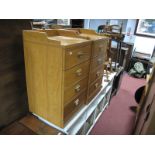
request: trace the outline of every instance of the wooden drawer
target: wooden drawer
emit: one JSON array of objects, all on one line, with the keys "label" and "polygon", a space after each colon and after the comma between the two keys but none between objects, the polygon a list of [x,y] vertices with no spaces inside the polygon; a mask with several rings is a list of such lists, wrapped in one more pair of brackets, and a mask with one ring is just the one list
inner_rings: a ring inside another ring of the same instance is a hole
[{"label": "wooden drawer", "polygon": [[96,69],[92,72],[90,72],[90,78],[89,83],[91,83],[95,81],[97,79],[103,76],[104,72],[104,65],[101,65],[100,67]]},{"label": "wooden drawer", "polygon": [[79,81],[84,78],[88,76],[89,68],[90,61],[86,61],[88,62],[85,62],[77,66],[76,66],[73,68],[69,70],[65,71],[65,80],[64,82],[65,88],[72,86]]},{"label": "wooden drawer", "polygon": [[65,122],[69,120],[80,108],[81,107],[86,103],[86,91],[85,91],[82,93],[77,97],[69,103],[66,105],[65,104],[64,111],[64,118]]},{"label": "wooden drawer", "polygon": [[107,40],[102,40],[94,42],[92,54],[92,57],[95,57],[100,55],[101,57],[105,57],[104,56],[107,51]]},{"label": "wooden drawer", "polygon": [[88,78],[89,77],[85,78],[80,81],[71,87],[65,90],[64,93],[64,102],[67,103],[72,99],[79,95],[82,91],[87,89],[88,82]]},{"label": "wooden drawer", "polygon": [[92,60],[91,61],[91,71],[92,71],[98,67],[103,65],[104,61],[103,57],[97,57]]},{"label": "wooden drawer", "polygon": [[90,85],[88,94],[89,94],[90,97],[94,92],[98,92],[102,87],[102,78],[101,78],[97,80],[92,84]]},{"label": "wooden drawer", "polygon": [[91,45],[87,45],[87,46],[80,47],[78,48],[72,49],[65,51],[65,69],[68,69],[85,61],[90,59],[91,53]]}]

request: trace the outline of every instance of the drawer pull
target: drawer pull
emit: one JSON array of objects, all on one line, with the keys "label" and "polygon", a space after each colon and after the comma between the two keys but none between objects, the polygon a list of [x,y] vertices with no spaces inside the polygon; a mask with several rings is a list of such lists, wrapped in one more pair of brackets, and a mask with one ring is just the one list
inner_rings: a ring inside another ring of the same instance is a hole
[{"label": "drawer pull", "polygon": [[100,64],[102,63],[102,59],[98,59],[97,61],[99,65]]},{"label": "drawer pull", "polygon": [[100,76],[100,72],[98,71],[97,70],[96,76],[99,77]]},{"label": "drawer pull", "polygon": [[78,69],[76,72],[77,77],[78,76],[81,76],[82,74],[82,69]]},{"label": "drawer pull", "polygon": [[77,107],[79,105],[79,101],[81,100],[77,99],[74,101],[74,102]]},{"label": "drawer pull", "polygon": [[78,92],[80,91],[80,85],[79,84],[75,86],[75,91]]},{"label": "drawer pull", "polygon": [[82,52],[78,52],[77,56],[80,58],[86,54]]},{"label": "drawer pull", "polygon": [[95,88],[97,88],[99,84],[97,82],[95,85]]},{"label": "drawer pull", "polygon": [[74,53],[70,52],[69,51],[69,55],[72,55]]}]

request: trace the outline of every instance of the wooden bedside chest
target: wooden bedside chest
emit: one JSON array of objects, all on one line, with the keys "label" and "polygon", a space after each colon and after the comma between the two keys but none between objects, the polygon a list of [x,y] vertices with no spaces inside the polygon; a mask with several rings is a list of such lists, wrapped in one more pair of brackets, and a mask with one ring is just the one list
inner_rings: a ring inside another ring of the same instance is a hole
[{"label": "wooden bedside chest", "polygon": [[95,31],[87,31],[80,28],[80,31],[74,30],[57,30],[59,29],[52,30],[37,30],[25,31],[23,32],[24,40],[24,49],[25,59],[26,75],[27,87],[29,103],[29,108],[31,112],[56,125],[63,128],[67,122],[71,120],[74,115],[94,98],[102,88],[102,82],[104,71],[104,63],[106,59],[107,47],[108,38],[103,36],[98,35]]},{"label": "wooden bedside chest", "polygon": [[91,49],[91,41],[84,39],[80,38],[76,38],[76,33],[67,33],[60,30],[52,30],[44,32],[42,31],[30,30],[28,31],[24,31],[23,30],[25,63],[26,73],[27,88],[29,104],[29,108],[30,112],[36,114],[50,122],[60,127],[64,127],[65,124],[72,116],[75,113],[86,103],[87,95],[88,79],[90,67]]},{"label": "wooden bedside chest", "polygon": [[93,30],[88,29],[77,28],[73,29],[68,29],[77,33],[79,38],[87,39],[92,41],[92,52],[90,64],[89,80],[88,91],[88,97],[87,102],[90,102],[94,97],[100,90],[102,86],[101,87],[104,71],[104,64],[107,59],[107,49],[109,38],[102,35],[98,34]]}]

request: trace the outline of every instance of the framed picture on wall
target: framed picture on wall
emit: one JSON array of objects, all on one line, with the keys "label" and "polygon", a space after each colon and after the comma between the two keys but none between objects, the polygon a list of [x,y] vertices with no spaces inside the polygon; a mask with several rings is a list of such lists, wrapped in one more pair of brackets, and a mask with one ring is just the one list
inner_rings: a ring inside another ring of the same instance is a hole
[{"label": "framed picture on wall", "polygon": [[137,22],[135,30],[135,35],[148,37],[152,37],[155,38],[155,19],[140,19],[138,20],[137,21]]}]

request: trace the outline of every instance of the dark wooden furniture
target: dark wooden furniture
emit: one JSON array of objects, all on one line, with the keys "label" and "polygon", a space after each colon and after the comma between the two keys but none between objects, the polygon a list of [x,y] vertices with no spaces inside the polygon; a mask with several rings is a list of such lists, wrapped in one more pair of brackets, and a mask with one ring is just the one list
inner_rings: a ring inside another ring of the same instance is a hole
[{"label": "dark wooden furniture", "polygon": [[111,48],[110,53],[111,54],[109,54],[112,60],[112,62],[117,62],[119,66],[121,66],[126,69],[124,70],[127,70],[127,62],[129,61],[128,58],[128,48],[124,47],[121,47],[119,55],[119,58],[118,55],[118,49],[116,48]]},{"label": "dark wooden furniture", "polygon": [[28,114],[22,118],[16,121],[4,128],[0,130],[0,135],[59,135],[57,134],[61,135],[66,133],[63,133],[55,128],[48,125],[39,120],[38,118],[33,115],[29,113],[30,114]]},{"label": "dark wooden furniture", "polygon": [[31,29],[31,25],[30,24],[31,20],[0,20],[0,128],[1,128],[16,120],[25,115],[28,111],[27,97],[26,90],[25,74],[23,45],[22,34],[22,30],[25,29]]},{"label": "dark wooden furniture", "polygon": [[112,92],[111,97],[117,94],[118,91],[120,87],[123,75],[124,70],[123,67],[119,67],[119,68],[116,75],[115,75],[112,88]]},{"label": "dark wooden furniture", "polygon": [[106,36],[110,37],[111,42],[114,41],[112,42],[116,42],[117,46],[116,48],[112,48],[112,43],[109,44],[109,52],[108,57],[112,58],[112,61],[115,62],[114,70],[116,70],[117,66],[121,66],[120,64],[121,54],[122,42],[124,38],[124,34],[122,34],[122,24],[120,25],[111,25],[105,24],[107,25],[100,25],[98,28],[98,33],[104,34]]},{"label": "dark wooden furniture", "polygon": [[153,71],[151,75],[149,75],[149,79],[146,81],[148,81],[143,92],[142,98],[139,105],[140,105],[139,110],[137,114],[136,124],[135,125],[134,134],[155,134],[155,124],[154,126],[155,118],[155,65]]},{"label": "dark wooden furniture", "polygon": [[72,28],[84,28],[84,19],[71,19],[71,22]]},{"label": "dark wooden furniture", "polygon": [[123,40],[122,44],[122,48],[126,48],[128,50],[125,50],[125,53],[123,54],[125,54],[123,58],[123,66],[124,70],[128,72],[130,68],[130,64],[133,50],[134,44],[133,43],[125,42]]},{"label": "dark wooden furniture", "polygon": [[98,28],[98,33],[113,33],[122,34],[122,29],[123,23],[120,25],[108,25],[108,23],[105,25],[99,25]]}]

